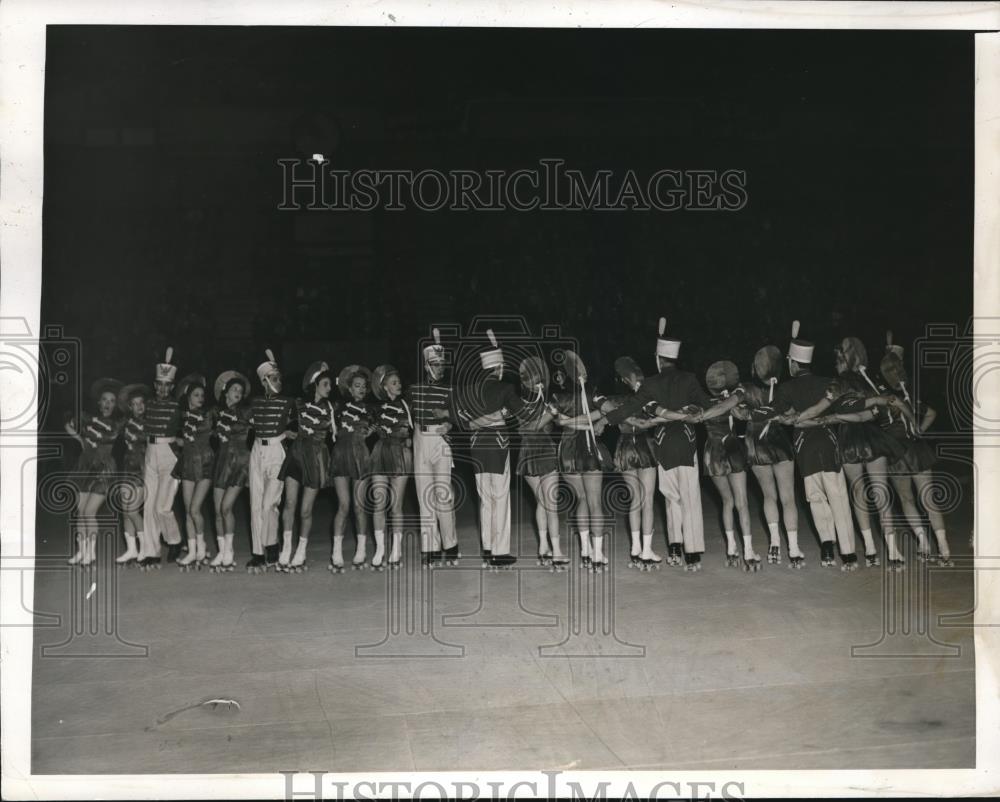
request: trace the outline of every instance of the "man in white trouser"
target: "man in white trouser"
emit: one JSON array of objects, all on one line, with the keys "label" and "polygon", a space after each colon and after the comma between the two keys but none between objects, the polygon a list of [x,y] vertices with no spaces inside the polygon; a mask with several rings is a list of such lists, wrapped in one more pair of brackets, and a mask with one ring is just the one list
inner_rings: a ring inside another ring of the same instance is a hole
[{"label": "man in white trouser", "polygon": [[268,360],[257,367],[257,374],[264,388],[264,395],[254,397],[251,403],[251,423],[254,433],[254,440],[250,456],[249,471],[252,547],[253,554],[247,565],[249,573],[259,573],[278,561],[279,508],[284,487],[280,474],[286,455],[284,440],[295,435],[288,430],[294,416],[294,404],[292,399],[281,395],[282,377],[271,350],[266,350]]},{"label": "man in white trouser", "polygon": [[155,398],[147,403],[144,424],[144,433],[147,438],[144,468],[144,487],[143,532],[137,533],[140,551],[136,561],[143,567],[158,564],[160,560],[160,535],[168,544],[167,562],[174,562],[181,552],[181,534],[173,508],[179,481],[171,475],[177,462],[176,446],[181,443],[181,414],[178,402],[172,396],[177,366],[171,364],[173,348],[167,347],[164,362],[156,364],[154,385]]},{"label": "man in white trouser", "polygon": [[444,381],[445,357],[438,329],[433,329],[435,343],[422,349],[426,381],[410,385],[408,392],[414,427],[413,442],[414,475],[418,501],[421,512],[421,548],[424,565],[430,566],[440,559],[443,545],[445,562],[454,565],[458,558],[458,545],[456,532],[452,475],[453,462],[451,445],[447,437],[455,418],[453,403],[453,388]]}]

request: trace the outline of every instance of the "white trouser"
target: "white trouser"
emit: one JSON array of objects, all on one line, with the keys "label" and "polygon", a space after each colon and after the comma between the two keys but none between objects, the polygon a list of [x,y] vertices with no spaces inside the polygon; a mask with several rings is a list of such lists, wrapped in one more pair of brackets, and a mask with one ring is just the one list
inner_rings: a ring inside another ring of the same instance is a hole
[{"label": "white trouser", "polygon": [[413,435],[413,461],[415,485],[421,512],[421,548],[423,552],[436,551],[456,545],[454,499],[451,478],[453,464],[451,447],[442,434],[422,432],[415,428]]},{"label": "white trouser", "polygon": [[161,533],[168,544],[174,545],[181,543],[181,533],[172,508],[179,484],[171,475],[178,459],[167,441],[146,444],[144,475],[145,495],[144,499],[143,520],[144,530],[148,537],[158,543]]},{"label": "white trouser", "polygon": [[510,462],[508,457],[503,474],[489,473],[475,473],[475,479],[480,501],[482,540],[483,548],[495,555],[505,555],[510,553]]},{"label": "white trouser", "polygon": [[842,471],[835,472],[818,472],[804,477],[804,487],[810,506],[814,522],[822,542],[833,541],[836,533],[842,555],[855,552],[855,535],[846,481]]},{"label": "white trouser", "polygon": [[699,553],[705,550],[700,486],[696,455],[693,466],[682,466],[665,470],[657,465],[659,489],[666,500],[668,531],[668,542],[673,543],[682,543],[685,553]]},{"label": "white trouser", "polygon": [[266,447],[258,440],[254,442],[250,455],[249,472],[252,548],[253,554],[263,554],[265,547],[276,545],[278,540],[279,514],[279,506],[282,496],[284,485],[278,476],[285,458],[285,451],[279,439],[271,439]]}]

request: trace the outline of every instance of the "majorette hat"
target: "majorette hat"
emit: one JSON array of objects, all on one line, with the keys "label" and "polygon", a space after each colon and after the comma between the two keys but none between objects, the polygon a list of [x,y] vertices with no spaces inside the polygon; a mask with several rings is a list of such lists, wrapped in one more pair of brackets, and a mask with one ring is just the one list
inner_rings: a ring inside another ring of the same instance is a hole
[{"label": "majorette hat", "polygon": [[528,356],[519,364],[519,373],[522,378],[522,383],[526,384],[533,388],[540,387],[543,393],[548,387],[550,381],[550,377],[548,367],[544,359],[538,356]]},{"label": "majorette hat", "polygon": [[134,398],[139,397],[147,399],[152,397],[152,391],[147,385],[140,383],[134,383],[122,387],[118,394],[118,407],[123,412],[128,412],[130,403]]},{"label": "majorette hat", "polygon": [[799,320],[794,320],[792,326],[792,340],[789,346],[788,353],[789,358],[799,363],[806,364],[811,364],[813,356],[814,344],[804,340],[798,339],[800,324]]},{"label": "majorette hat", "polygon": [[353,377],[359,373],[364,375],[370,388],[373,388],[373,379],[372,372],[367,367],[355,364],[351,364],[342,369],[337,378],[336,383],[341,393],[346,397],[350,395],[349,385]]},{"label": "majorette hat", "polygon": [[444,361],[444,349],[440,342],[440,334],[439,329],[435,328],[431,331],[435,342],[423,348],[423,356],[425,364],[438,363]]},{"label": "majorette hat", "polygon": [[176,366],[171,363],[173,352],[173,347],[167,347],[165,354],[164,362],[157,364],[155,368],[155,380],[160,381],[173,382],[176,375]]},{"label": "majorette hat", "polygon": [[902,346],[893,344],[893,334],[891,330],[886,331],[886,352],[894,354],[900,359],[902,359],[904,355],[904,350]]},{"label": "majorette hat", "polygon": [[908,380],[904,363],[902,357],[894,352],[890,352],[885,354],[881,361],[880,368],[880,372],[883,378],[892,389],[903,389],[905,393],[905,385]]},{"label": "majorette hat", "polygon": [[567,375],[568,383],[575,386],[579,383],[581,379],[585,382],[587,379],[587,370],[581,358],[573,350],[567,350],[563,352],[563,361],[562,363]]},{"label": "majorette hat", "polygon": [[265,353],[267,357],[267,361],[263,362],[256,368],[256,372],[260,381],[263,383],[268,375],[278,371],[278,366],[272,351],[269,349],[265,349]]},{"label": "majorette hat", "polygon": [[615,359],[614,364],[614,368],[617,375],[623,379],[633,376],[643,377],[643,371],[635,360],[629,356],[622,356]]},{"label": "majorette hat", "polygon": [[666,321],[664,317],[660,317],[658,324],[658,338],[656,342],[656,356],[672,359],[678,359],[681,341],[674,339],[664,338],[663,335],[665,328]]},{"label": "majorette hat", "polygon": [[107,377],[103,377],[96,380],[91,384],[90,391],[90,396],[95,402],[98,401],[105,391],[109,391],[115,394],[116,399],[122,387],[122,383],[118,380]]},{"label": "majorette hat", "polygon": [[214,395],[217,400],[221,402],[224,394],[231,381],[236,380],[243,386],[243,399],[245,400],[250,395],[251,389],[249,380],[242,374],[234,370],[228,370],[219,375],[214,384]]},{"label": "majorette hat", "polygon": [[724,391],[731,392],[739,383],[739,369],[732,361],[717,361],[710,365],[706,373],[706,385],[712,393],[718,394]]},{"label": "majorette hat", "polygon": [[491,347],[480,352],[480,357],[483,369],[487,370],[502,366],[504,365],[502,350],[499,348],[496,337],[492,329],[487,329],[487,336],[491,342]]},{"label": "majorette hat", "polygon": [[374,372],[372,386],[373,391],[376,397],[381,400],[385,400],[389,397],[382,383],[392,374],[398,374],[398,370],[393,366],[389,364],[384,364],[377,367]]},{"label": "majorette hat", "polygon": [[309,386],[315,382],[325,373],[329,373],[329,365],[324,361],[316,361],[308,366],[303,376],[302,385],[304,391],[308,390]]},{"label": "majorette hat", "polygon": [[176,393],[176,397],[180,399],[187,395],[190,389],[195,386],[199,386],[204,389],[207,388],[207,380],[203,375],[195,373],[187,375],[181,379],[177,386]]}]

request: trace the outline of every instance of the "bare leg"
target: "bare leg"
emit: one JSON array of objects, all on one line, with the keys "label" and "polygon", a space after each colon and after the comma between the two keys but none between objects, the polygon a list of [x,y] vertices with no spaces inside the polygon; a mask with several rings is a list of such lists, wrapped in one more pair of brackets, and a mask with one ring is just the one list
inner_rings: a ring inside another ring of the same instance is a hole
[{"label": "bare leg", "polygon": [[354,565],[364,564],[367,545],[367,533],[369,513],[366,504],[365,496],[370,482],[368,478],[355,480],[353,484],[354,509],[356,540],[356,551],[353,561]]},{"label": "bare leg", "polygon": [[407,483],[409,479],[408,475],[391,476],[392,495],[391,504],[392,543],[389,564],[400,562],[401,558],[403,527],[403,508]]},{"label": "bare leg", "polygon": [[563,479],[573,492],[574,516],[578,529],[581,548],[581,559],[585,565],[589,565],[591,557],[590,538],[590,532],[588,528],[588,508],[586,502],[585,491],[582,476],[578,474],[562,474]]},{"label": "bare leg", "polygon": [[[331,557],[331,565],[335,570],[340,568],[344,565],[343,554],[343,541],[347,518],[350,512],[352,499],[350,489],[350,477],[338,476],[333,479],[338,502],[333,524],[333,537]],[[361,562],[365,561],[362,556]]]},{"label": "bare leg", "polygon": [[596,565],[606,565],[608,561],[604,554],[604,536],[610,533],[603,506],[603,472],[593,471],[582,474],[582,479],[593,542],[592,562]]},{"label": "bare leg", "polygon": [[783,520],[787,532],[789,557],[793,560],[793,565],[800,566],[804,564],[804,556],[799,547],[797,526],[798,522],[798,515],[794,480],[795,474],[794,461],[788,460],[771,465],[777,485],[781,504]]},{"label": "bare leg", "polygon": [[734,522],[734,501],[728,476],[712,476],[712,481],[720,495],[722,506],[722,515],[727,547],[727,567],[738,567],[739,561],[739,554],[735,539]]},{"label": "bare leg", "polygon": [[285,503],[281,513],[282,529],[282,540],[280,553],[278,559],[278,566],[279,570],[289,566],[292,555],[292,542],[294,534],[294,527],[298,506],[301,485],[298,480],[289,477],[284,480]]},{"label": "bare leg", "polygon": [[950,550],[944,517],[938,507],[938,503],[935,495],[934,478],[931,470],[927,470],[914,476],[913,481],[917,491],[917,495],[927,512],[931,527],[934,532],[938,547],[940,564],[951,565]]}]

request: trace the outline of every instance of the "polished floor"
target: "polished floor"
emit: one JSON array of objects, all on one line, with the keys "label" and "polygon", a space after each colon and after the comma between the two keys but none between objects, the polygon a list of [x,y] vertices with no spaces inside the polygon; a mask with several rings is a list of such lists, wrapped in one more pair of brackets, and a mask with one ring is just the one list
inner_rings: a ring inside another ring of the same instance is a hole
[{"label": "polished floor", "polygon": [[[522,558],[513,572],[490,573],[472,556],[457,567],[422,573],[412,555],[400,572],[327,572],[330,501],[319,501],[308,572],[300,575],[183,574],[173,567],[146,574],[102,564],[91,576],[66,568],[67,518],[40,511],[32,711],[33,773],[164,773],[479,769],[840,769],[970,767],[975,764],[975,684],[971,613],[974,604],[968,542],[972,506],[955,509],[950,519],[956,568],[928,570],[911,558],[905,573],[891,576],[878,567],[848,574],[821,568],[805,505],[800,511],[807,569],[768,566],[757,576],[727,568],[714,491],[704,486],[707,549],[704,571],[689,575],[677,568],[642,573],[626,566],[627,537],[616,536],[613,572],[599,577],[576,570],[556,575],[537,568],[531,510],[517,487],[513,497]],[[474,508],[468,502],[459,513],[463,552],[479,554]],[[758,551],[767,546],[758,498],[752,499]],[[113,559],[121,544],[109,539],[102,560]],[[239,542],[237,558],[248,558],[247,541]]]}]

